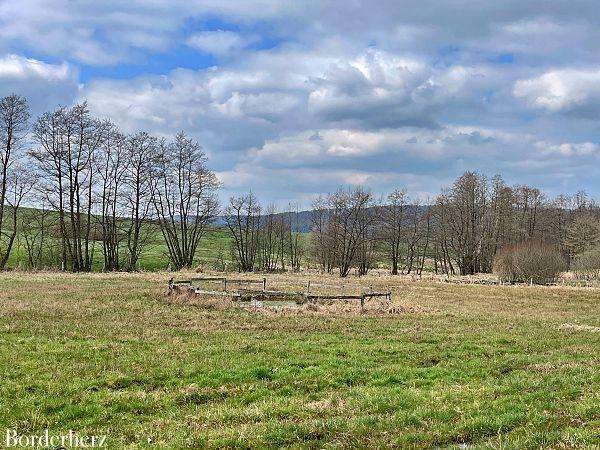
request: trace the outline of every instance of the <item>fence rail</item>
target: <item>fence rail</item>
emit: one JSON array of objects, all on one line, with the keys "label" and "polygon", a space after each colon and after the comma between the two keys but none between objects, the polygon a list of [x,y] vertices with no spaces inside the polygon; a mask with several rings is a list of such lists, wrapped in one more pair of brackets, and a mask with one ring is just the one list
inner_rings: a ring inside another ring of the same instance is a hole
[{"label": "fence rail", "polygon": [[[391,302],[391,291],[381,292],[375,292],[371,291],[358,294],[347,294],[343,293],[335,294],[322,294],[310,293],[310,286],[334,287],[343,290],[346,286],[333,285],[329,285],[322,283],[315,283],[307,282],[307,292],[302,292],[271,290],[267,290],[267,279],[229,279],[225,277],[196,277],[189,280],[174,280],[172,278],[169,282],[169,292],[180,291],[180,286],[184,285],[188,286],[187,290],[197,295],[220,296],[235,298],[242,300],[247,297],[254,298],[261,298],[264,300],[274,300],[283,297],[294,299],[299,304],[314,301],[339,300],[359,300],[362,308],[364,306],[365,300],[376,297],[381,297],[385,298],[387,302]],[[194,287],[194,282],[204,282],[206,281],[217,281],[223,283],[223,290],[210,290]],[[239,288],[232,290],[227,289],[227,284],[262,284],[262,290],[246,288]]]}]

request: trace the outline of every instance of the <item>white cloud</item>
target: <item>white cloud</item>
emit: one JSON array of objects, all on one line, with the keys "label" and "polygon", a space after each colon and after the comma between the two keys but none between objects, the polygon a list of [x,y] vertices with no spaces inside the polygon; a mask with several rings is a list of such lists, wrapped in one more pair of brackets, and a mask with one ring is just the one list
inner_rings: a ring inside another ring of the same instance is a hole
[{"label": "white cloud", "polygon": [[[302,175],[305,183],[298,183],[288,198],[293,198],[302,187],[311,192],[334,189],[339,183],[368,181],[384,190],[414,174],[433,177],[441,183],[467,169],[514,174],[527,170],[529,174],[560,174],[581,164],[580,158],[588,157],[586,140],[576,139],[570,142],[551,136],[542,138],[497,124],[485,125],[485,115],[509,107],[519,113],[506,77],[488,64],[437,66],[426,60],[368,48],[355,51],[326,42],[323,48],[307,50],[295,45],[249,54],[238,62],[202,70],[179,69],[162,76],[147,76],[129,80],[99,80],[89,83],[81,94],[95,111],[114,118],[128,131],[144,129],[168,135],[180,129],[188,130],[204,145],[229,192],[249,187],[268,196],[285,196],[274,187],[285,186],[284,191],[291,192],[288,178]],[[417,192],[432,192],[424,182],[411,185]],[[488,92],[498,92],[505,96],[490,102]]]},{"label": "white cloud", "polygon": [[[80,97],[88,99],[92,108],[102,115],[113,117],[128,130],[139,128],[155,128],[162,132],[171,132],[183,128],[216,137],[221,148],[224,141],[248,148],[272,138],[302,130],[334,128],[357,128],[366,131],[384,128],[423,127],[432,128],[440,110],[457,101],[461,103],[481,103],[481,85],[487,82],[484,69],[457,67],[433,69],[421,61],[394,56],[384,52],[368,50],[352,55],[305,51],[289,48],[250,55],[241,65],[227,68],[214,67],[199,71],[179,69],[163,76],[143,77],[131,80],[99,80],[88,83]],[[352,145],[329,150],[338,154],[357,152]],[[222,130],[226,133],[222,139],[215,136]]]},{"label": "white cloud", "polygon": [[[410,53],[425,52],[438,56],[439,49],[449,45],[476,54],[483,50],[498,52],[515,51],[539,56],[550,47],[564,58],[581,57],[598,60],[597,52],[588,44],[597,38],[600,21],[595,3],[591,0],[580,2],[574,9],[570,0],[536,3],[508,0],[501,2],[467,2],[459,8],[453,1],[423,0],[417,6],[408,2],[385,2],[376,8],[366,1],[349,2],[334,0],[301,2],[290,0],[209,0],[194,2],[184,0],[75,2],[67,0],[5,0],[0,3],[0,46],[22,46],[49,55],[72,58],[93,65],[113,64],[135,58],[137,51],[165,51],[190,38],[180,30],[212,18],[242,29],[252,29],[255,24],[267,25],[270,34],[277,38],[286,38],[311,46],[335,36],[349,45],[375,45],[386,50]],[[240,42],[229,32],[209,32],[209,36],[200,34],[200,44],[218,51]]]},{"label": "white cloud", "polygon": [[547,72],[538,77],[516,81],[514,88],[514,95],[522,99],[530,106],[544,109],[551,112],[568,111],[585,114],[592,112],[598,112],[600,97],[600,69],[579,70],[575,69],[564,69]]},{"label": "white cloud", "polygon": [[204,31],[196,33],[189,37],[187,41],[188,45],[201,51],[219,56],[225,56],[230,54],[242,50],[249,45],[256,41],[255,37],[243,36],[235,32],[223,30],[217,30],[215,31]]},{"label": "white cloud", "polygon": [[68,64],[64,63],[56,65],[45,63],[31,58],[27,58],[13,54],[8,54],[0,58],[0,79],[5,79],[20,80],[36,78],[48,81],[65,81],[73,76],[72,72]]},{"label": "white cloud", "polygon": [[[210,0],[199,2],[191,2],[187,0],[160,0],[156,1],[136,0],[125,2],[106,1],[90,2],[76,2],[69,0],[3,0],[0,4],[0,49],[14,47],[31,49],[37,53],[67,58],[95,66],[110,65],[133,60],[145,51],[166,51],[183,39],[180,30],[191,19],[204,19],[220,15],[234,22],[242,23],[252,20],[276,19],[305,9],[299,2],[270,0],[226,1]],[[227,39],[233,44],[232,35],[224,34],[219,48],[218,35],[214,35],[199,42],[216,50],[222,49]]]},{"label": "white cloud", "polygon": [[7,0],[0,3],[0,43],[7,48],[30,49],[39,54],[55,56],[65,59],[71,59],[91,65],[112,65],[131,58],[132,54],[139,49],[156,51],[165,50],[172,43],[173,35],[182,22],[183,16],[174,15],[175,9],[170,9],[159,2],[128,2],[127,4],[110,2],[74,2],[67,0]]},{"label": "white cloud", "polygon": [[28,100],[34,116],[46,110],[55,108],[58,104],[70,104],[77,95],[79,88],[77,70],[67,63],[51,64],[34,59],[14,54],[0,56],[0,96],[16,93],[25,96]]},{"label": "white cloud", "polygon": [[554,154],[565,156],[600,156],[600,145],[591,142],[573,143],[551,143],[543,141],[535,142],[535,147],[544,153],[549,155]]},{"label": "white cloud", "polygon": [[399,129],[385,129],[373,131],[366,131],[355,129],[329,129],[311,130],[267,141],[259,148],[253,148],[248,154],[253,162],[267,162],[281,166],[292,166],[306,164],[319,164],[326,160],[332,164],[376,156],[389,157],[393,155],[430,162],[459,157],[488,157],[498,155],[498,143],[514,145],[525,138],[521,135],[516,136],[499,131],[473,127],[449,127],[434,130],[423,128],[408,127]]},{"label": "white cloud", "polygon": [[278,93],[274,92],[256,93],[241,93],[235,90],[228,99],[222,103],[214,103],[213,107],[225,115],[233,117],[244,117],[261,119],[269,121],[277,119],[287,112],[292,110],[301,103],[301,99],[290,93]]}]

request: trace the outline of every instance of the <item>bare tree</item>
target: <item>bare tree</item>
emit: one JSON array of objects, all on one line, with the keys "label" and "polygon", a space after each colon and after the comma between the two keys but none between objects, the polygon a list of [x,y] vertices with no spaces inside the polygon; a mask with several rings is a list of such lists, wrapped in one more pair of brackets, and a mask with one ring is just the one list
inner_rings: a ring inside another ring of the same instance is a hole
[{"label": "bare tree", "polygon": [[279,267],[281,271],[286,271],[286,259],[288,247],[287,248],[288,225],[284,214],[277,214],[275,221],[275,238],[277,245],[276,251],[278,255],[276,255]]},{"label": "bare tree", "polygon": [[545,196],[539,189],[524,185],[515,187],[517,226],[516,224],[517,242],[528,240],[538,239],[542,237],[540,233],[539,225],[540,225],[539,217],[546,202]]},{"label": "bare tree", "polygon": [[125,138],[113,124],[107,123],[105,127],[106,135],[100,148],[96,164],[99,177],[99,197],[100,213],[98,217],[102,238],[104,262],[104,270],[109,271],[121,269],[120,258],[120,250],[123,233],[120,225],[122,221],[120,217],[120,202],[127,165],[126,145]]},{"label": "bare tree", "polygon": [[440,224],[443,228],[444,238],[449,247],[448,256],[454,257],[462,274],[473,274],[480,271],[481,251],[485,228],[487,209],[487,184],[485,178],[473,172],[467,172],[456,180],[451,190],[438,197],[438,207],[443,210],[444,220]]},{"label": "bare tree", "polygon": [[38,173],[42,181],[40,190],[52,207],[58,211],[62,248],[62,265],[65,270],[69,265],[72,271],[91,271],[94,248],[93,239],[97,238],[92,232],[93,187],[96,180],[96,153],[105,138],[105,124],[92,117],[85,102],[70,109],[60,108],[50,113],[43,114],[34,125],[34,133],[38,146],[29,153],[37,165]]},{"label": "bare tree", "polygon": [[92,217],[93,203],[93,191],[96,173],[95,162],[98,150],[106,137],[105,130],[109,123],[100,121],[92,117],[86,102],[72,107],[66,125],[72,132],[66,142],[67,167],[69,183],[69,209],[73,243],[74,270],[91,271],[94,251],[94,242]]},{"label": "bare tree", "polygon": [[[23,141],[28,128],[29,111],[26,99],[15,94],[0,99],[0,219],[0,237],[7,237],[7,243],[3,245],[0,241],[0,269],[4,268],[12,250],[17,231],[16,209],[19,205],[24,194],[27,190],[26,184],[29,180],[19,180],[17,174],[21,169],[14,170],[15,161],[18,163],[22,156],[20,152]],[[12,210],[12,229],[4,234],[5,222],[5,209],[8,203]]]},{"label": "bare tree", "polygon": [[174,269],[189,268],[193,266],[198,246],[209,225],[215,218],[218,212],[218,203],[216,194],[219,184],[215,174],[206,167],[207,159],[199,144],[180,131],[170,145],[162,141],[158,146],[158,150],[153,162],[152,202],[156,216],[166,243],[171,264]]},{"label": "bare tree", "polygon": [[140,132],[128,138],[127,143],[127,167],[125,173],[123,195],[124,211],[129,221],[126,240],[128,255],[127,270],[132,271],[137,270],[139,257],[153,237],[154,231],[149,222],[151,214],[151,188],[152,160],[157,151],[157,139],[144,132]]},{"label": "bare tree", "polygon": [[500,175],[494,176],[490,183],[482,176],[472,172],[467,172],[456,180],[452,188],[443,192],[437,199],[433,208],[432,239],[435,267],[437,271],[439,267],[446,273],[454,273],[453,260],[463,274],[491,271],[495,255],[503,248],[529,242],[552,245],[559,248],[567,261],[578,252],[598,246],[597,228],[600,218],[600,208],[581,191],[571,197],[560,195],[552,202],[548,201],[546,195],[537,188],[521,185],[510,187],[505,184]]},{"label": "bare tree", "polygon": [[489,222],[486,226],[486,235],[483,241],[482,256],[482,265],[481,269],[485,271],[491,271],[494,256],[499,249],[508,244],[514,243],[515,197],[513,189],[507,186],[504,182],[501,176],[498,174],[492,178],[491,195],[489,203],[489,213],[487,217]]},{"label": "bare tree", "polygon": [[432,239],[433,217],[433,209],[429,203],[426,203],[427,205],[421,217],[422,230],[421,235],[423,243],[422,242],[420,257],[420,264],[417,270],[417,272],[420,276],[424,270],[426,259],[429,255],[430,244]]},{"label": "bare tree", "polygon": [[372,193],[360,187],[353,189],[340,189],[334,193],[329,195],[327,204],[330,211],[328,233],[332,233],[334,245],[335,257],[341,277],[346,277],[357,260],[361,247],[367,244],[367,240],[371,239],[371,231],[377,217]]},{"label": "bare tree", "polygon": [[279,249],[280,241],[278,237],[276,209],[274,205],[270,204],[267,208],[260,224],[258,238],[258,251],[261,270],[272,272],[276,269],[279,259]]},{"label": "bare tree", "polygon": [[423,225],[427,216],[423,213],[423,209],[419,201],[415,200],[412,205],[409,205],[407,217],[407,221],[405,235],[406,259],[405,266],[406,273],[410,274],[418,263],[419,257],[420,243],[425,236],[423,232]]},{"label": "bare tree", "polygon": [[301,234],[299,231],[300,227],[299,220],[299,206],[296,204],[289,204],[288,209],[285,215],[284,232],[287,233],[287,247],[290,264],[292,271],[296,272],[300,270],[301,266],[301,262],[304,255],[304,246]]},{"label": "bare tree", "polygon": [[328,273],[332,272],[336,263],[335,257],[336,249],[336,237],[332,230],[332,226],[330,222],[331,211],[329,210],[328,199],[322,196],[320,196],[312,202],[311,227],[311,253],[322,271]]},{"label": "bare tree", "polygon": [[[359,276],[367,275],[369,271],[373,268],[376,261],[378,238],[375,228],[375,224],[379,220],[375,219],[370,226],[363,228],[361,232],[361,236],[356,258],[356,264]],[[376,214],[376,210],[372,209],[369,213],[374,215]]]},{"label": "bare tree", "polygon": [[46,204],[42,203],[37,209],[25,208],[20,211],[20,232],[27,254],[27,266],[31,269],[35,269],[47,267],[52,267],[60,258],[60,247],[54,244],[55,241],[53,231],[56,225],[56,215],[54,211],[47,208]]},{"label": "bare tree", "polygon": [[450,234],[451,228],[449,224],[450,218],[449,210],[448,206],[450,202],[447,193],[443,193],[437,196],[432,212],[434,220],[434,231],[433,233],[435,245],[435,261],[436,269],[439,262],[441,271],[448,275],[455,274],[455,269],[452,263],[453,257],[452,249],[450,244],[451,240]]},{"label": "bare tree", "polygon": [[19,208],[24,198],[32,189],[35,183],[35,178],[31,176],[31,171],[26,167],[18,164],[17,167],[12,168],[11,172],[7,176],[5,200],[11,212],[11,226],[6,228],[2,235],[6,240],[5,248],[0,259],[0,270],[5,269],[18,232],[18,216]]},{"label": "bare tree", "polygon": [[572,221],[567,228],[564,242],[564,246],[568,249],[570,257],[573,257],[598,247],[600,244],[600,223],[590,215],[581,215]]},{"label": "bare tree", "polygon": [[[201,240],[218,211],[216,191],[219,185],[215,174],[206,168],[206,157],[198,144],[181,132],[171,144],[142,132],[124,137],[114,124],[94,118],[85,103],[56,109],[39,117],[32,128],[35,145],[28,153],[36,169],[35,176],[23,153],[29,115],[26,99],[17,95],[0,98],[0,269],[6,265],[21,229],[28,256],[28,265],[34,268],[45,257],[41,247],[47,242],[52,254],[59,248],[61,268],[76,271],[91,271],[96,245],[101,240],[105,270],[137,270],[139,257],[160,228],[173,269],[192,267]],[[338,269],[341,277],[347,276],[353,267],[364,275],[373,266],[381,249],[387,254],[392,274],[424,271],[427,258],[433,257],[435,272],[455,273],[455,267],[463,274],[491,271],[495,254],[502,248],[527,242],[537,242],[557,247],[566,260],[600,246],[600,207],[583,190],[572,196],[560,195],[551,201],[539,188],[523,185],[508,187],[498,174],[489,181],[475,172],[466,172],[438,196],[433,205],[411,201],[404,191],[398,190],[389,195],[385,206],[380,208],[368,190],[360,188],[341,190],[315,199],[311,216],[310,256],[325,273]],[[231,199],[225,215],[225,221],[233,242],[231,250],[240,270],[299,270],[304,256],[304,240],[300,234],[298,206],[279,215],[272,206],[264,214],[256,197],[250,194]],[[44,206],[39,215],[24,213],[20,219],[19,208],[34,185],[38,195],[35,204]]]},{"label": "bare tree", "polygon": [[240,271],[249,272],[254,270],[259,246],[259,236],[261,220],[261,206],[254,194],[251,191],[249,194],[238,197],[231,197],[224,214],[226,225],[232,238],[233,251],[233,255]]},{"label": "bare tree", "polygon": [[399,272],[399,265],[402,258],[402,254],[405,231],[405,214],[407,206],[407,196],[405,190],[395,190],[387,197],[387,203],[383,209],[382,214],[382,225],[381,230],[382,240],[386,248],[390,258],[391,266],[391,274],[396,276]]},{"label": "bare tree", "polygon": [[66,269],[70,252],[70,240],[67,230],[66,195],[67,185],[65,164],[62,145],[62,124],[66,111],[63,107],[52,112],[48,112],[39,117],[34,126],[33,130],[38,147],[30,151],[31,158],[38,164],[38,175],[42,181],[38,187],[42,198],[47,201],[50,207],[58,212],[59,220],[59,228],[61,243],[61,269]]}]

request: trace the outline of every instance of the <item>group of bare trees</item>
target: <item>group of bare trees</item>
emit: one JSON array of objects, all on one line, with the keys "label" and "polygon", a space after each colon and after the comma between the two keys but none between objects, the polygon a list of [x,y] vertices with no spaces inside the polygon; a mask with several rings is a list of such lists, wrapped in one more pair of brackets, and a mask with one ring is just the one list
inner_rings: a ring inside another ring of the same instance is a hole
[{"label": "group of bare trees", "polygon": [[[85,103],[44,113],[31,124],[26,100],[16,94],[0,99],[0,127],[2,151],[0,165],[0,268],[6,266],[18,229],[27,253],[27,264],[32,268],[58,264],[63,270],[92,271],[95,253],[101,250],[104,270],[136,270],[143,250],[157,239],[157,225],[162,233],[172,268],[191,267],[201,238],[218,211],[216,192],[219,184],[214,173],[207,169],[206,157],[198,143],[181,133],[171,142],[140,132],[130,135],[123,134],[113,122],[93,117]],[[36,208],[31,214],[25,209],[17,210],[29,193],[28,204]],[[11,224],[6,225],[5,214],[8,210],[12,216]],[[25,150],[23,143],[28,132],[31,139]]]},{"label": "group of bare trees", "polygon": [[431,235],[431,208],[420,204],[416,199],[410,199],[404,190],[395,190],[385,199],[377,200],[371,192],[361,187],[353,189],[340,188],[336,192],[317,198],[313,204],[311,242],[312,257],[323,272],[331,272],[337,269],[341,277],[346,277],[354,267],[358,275],[364,275],[378,263],[383,262],[390,267],[392,274],[418,272],[423,269]]},{"label": "group of bare trees", "polygon": [[[219,183],[198,143],[181,132],[170,141],[141,132],[128,135],[121,132],[116,124],[93,116],[85,103],[44,113],[31,124],[27,101],[16,94],[0,99],[0,270],[6,266],[17,241],[25,251],[28,267],[60,266],[63,270],[90,271],[101,255],[104,270],[137,270],[142,252],[154,243],[164,242],[172,269],[193,267],[203,237],[220,212],[216,194]],[[524,185],[508,186],[498,174],[490,180],[478,173],[466,172],[432,201],[419,202],[400,189],[379,200],[366,188],[341,189],[315,199],[310,214],[310,233],[307,240],[296,204],[279,213],[273,205],[263,208],[254,193],[231,198],[221,215],[231,243],[229,258],[240,271],[300,270],[301,266],[314,264],[324,272],[338,271],[343,278],[353,270],[361,276],[377,265],[386,265],[393,273],[420,273],[427,267],[437,272],[468,274],[491,271],[495,255],[504,247],[529,242],[555,246],[567,261],[600,247],[600,208],[583,193],[551,199],[538,189]]]},{"label": "group of bare trees", "polygon": [[160,141],[158,151],[153,159],[151,190],[150,198],[167,247],[171,263],[174,269],[189,268],[193,266],[197,248],[209,225],[216,217],[218,210],[218,202],[216,193],[219,183],[214,173],[209,170],[206,165],[207,159],[198,143],[190,139],[183,133],[179,133],[171,144]]},{"label": "group of bare trees", "polygon": [[270,205],[263,211],[259,201],[252,192],[238,197],[232,197],[224,211],[223,217],[232,242],[231,255],[237,269],[241,271],[252,271],[259,270],[264,271],[289,270],[296,271],[300,270],[304,255],[305,245],[299,230],[298,217],[298,205],[289,205],[287,211],[278,212],[274,205]]},{"label": "group of bare trees", "polygon": [[337,271],[344,278],[353,267],[360,276],[378,263],[390,269],[392,274],[405,273],[420,273],[427,267],[436,272],[464,275],[491,271],[495,255],[505,246],[531,242],[555,246],[567,260],[600,245],[600,208],[581,192],[572,197],[561,196],[552,200],[538,189],[521,185],[509,187],[498,174],[490,180],[475,172],[466,172],[432,201],[422,204],[416,199],[411,199],[404,190],[396,190],[385,198],[377,199],[365,188],[343,189],[319,198],[313,203],[311,256],[323,272]]},{"label": "group of bare trees", "polygon": [[314,214],[312,220],[312,244],[314,258],[323,271],[330,272],[335,268],[339,269],[340,276],[344,277],[348,275],[352,267],[357,266],[361,274],[366,273],[371,267],[373,261],[374,245],[378,213],[372,193],[359,187],[353,190],[340,188],[336,192],[317,198],[313,204]]},{"label": "group of bare trees", "polygon": [[96,184],[98,157],[101,151],[112,148],[113,141],[106,136],[112,132],[108,123],[101,122],[92,118],[85,105],[78,105],[70,109],[62,108],[43,114],[34,124],[33,131],[37,145],[29,152],[41,179],[37,188],[52,209],[58,212],[58,226],[61,242],[61,264],[65,267],[69,264],[73,271],[91,271],[94,250],[93,242],[95,230],[92,221],[92,210],[94,206],[94,188]]},{"label": "group of bare trees", "polygon": [[445,271],[469,274],[491,271],[495,255],[502,247],[528,242],[537,242],[556,246],[568,261],[599,239],[598,230],[600,208],[581,191],[572,197],[560,196],[551,200],[537,188],[521,185],[510,187],[497,175],[490,181],[474,172],[467,172],[457,179],[453,186],[438,197],[434,209],[434,239],[439,258],[446,262]]}]

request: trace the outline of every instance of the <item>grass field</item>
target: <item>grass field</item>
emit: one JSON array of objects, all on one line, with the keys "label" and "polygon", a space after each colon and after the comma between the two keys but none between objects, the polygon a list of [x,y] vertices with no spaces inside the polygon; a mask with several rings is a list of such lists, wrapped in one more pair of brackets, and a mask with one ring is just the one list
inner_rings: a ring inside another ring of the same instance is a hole
[{"label": "grass field", "polygon": [[[197,251],[195,264],[200,266],[215,267],[221,251],[226,261],[230,261],[230,238],[227,230],[222,227],[211,227],[205,234]],[[158,228],[154,232],[155,236],[149,244],[145,246],[138,263],[140,270],[149,271],[158,271],[168,269],[169,259],[164,239]],[[11,269],[18,268],[27,269],[27,251],[24,239],[18,234],[6,268]],[[102,271],[104,263],[101,242],[95,242],[94,247],[93,271]],[[122,258],[125,258],[125,251],[123,250]],[[58,261],[53,262],[58,268]],[[60,242],[56,239],[56,245]]]},{"label": "grass field", "polygon": [[[209,308],[164,296],[168,274],[31,274],[17,272],[0,274],[0,433],[8,426],[28,435],[48,428],[56,434],[72,429],[82,434],[107,434],[109,448],[282,447],[444,447],[465,444],[478,448],[576,448],[600,446],[600,290],[591,288],[464,285],[375,277],[360,280],[377,288],[392,285],[395,307],[390,313],[371,306],[366,313],[351,310],[328,311],[295,310],[286,312]],[[286,283],[285,276],[276,276],[274,282]]]}]

